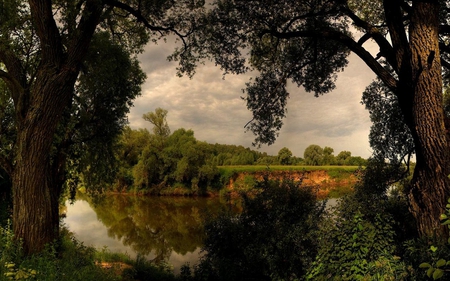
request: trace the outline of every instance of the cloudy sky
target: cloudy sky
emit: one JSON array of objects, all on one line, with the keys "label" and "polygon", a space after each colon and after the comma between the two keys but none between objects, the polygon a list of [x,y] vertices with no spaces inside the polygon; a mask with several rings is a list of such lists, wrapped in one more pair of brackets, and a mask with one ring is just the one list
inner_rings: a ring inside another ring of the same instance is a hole
[{"label": "cloudy sky", "polygon": [[[157,45],[149,45],[139,59],[147,78],[142,90],[142,96],[135,100],[135,104],[128,117],[132,128],[151,128],[151,124],[142,119],[142,115],[159,107],[169,110],[167,120],[172,132],[179,128],[192,129],[197,139],[211,143],[233,144],[251,148],[254,135],[250,132],[246,132],[244,126],[251,118],[251,113],[247,110],[245,102],[241,99],[242,91],[251,75],[227,75],[223,80],[222,71],[211,63],[197,67],[197,72],[193,78],[184,77],[180,78],[176,76],[176,64],[165,59],[173,50],[170,44],[161,42]],[[276,143],[270,146],[264,145],[259,150],[275,156],[282,147],[288,147],[295,156],[303,157],[303,152],[308,145],[315,144],[333,147],[336,155],[343,150],[351,151],[354,156],[370,157],[371,151],[368,141],[370,125],[369,115],[361,103],[361,94],[374,77],[370,70],[358,57],[351,55],[349,66],[339,76],[336,89],[331,93],[315,98],[313,93],[308,93],[292,84],[288,88],[291,94],[288,104],[288,114]]]}]

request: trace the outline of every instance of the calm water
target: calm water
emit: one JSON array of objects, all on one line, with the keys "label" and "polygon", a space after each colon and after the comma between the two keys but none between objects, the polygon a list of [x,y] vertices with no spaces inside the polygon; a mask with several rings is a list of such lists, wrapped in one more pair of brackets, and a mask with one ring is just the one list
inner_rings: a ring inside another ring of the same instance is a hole
[{"label": "calm water", "polygon": [[[230,206],[216,198],[153,197],[116,195],[111,195],[98,202],[93,203],[91,199],[82,196],[72,204],[66,203],[66,216],[64,222],[68,229],[74,233],[75,237],[86,245],[101,249],[106,246],[111,252],[119,252],[128,254],[131,258],[135,258],[138,254],[143,255],[148,259],[156,262],[164,260],[173,266],[175,274],[179,273],[180,267],[186,263],[193,265],[197,263],[200,257],[204,232],[202,223],[205,217],[212,217]],[[336,205],[336,199],[329,199],[327,206]]]},{"label": "calm water", "polygon": [[147,259],[155,261],[168,261],[174,268],[176,274],[181,266],[188,262],[193,266],[199,259],[204,234],[202,222],[205,216],[213,216],[229,206],[217,198],[142,197],[118,195],[111,195],[94,204],[89,198],[80,198],[72,204],[67,203],[66,217],[64,222],[68,229],[74,233],[75,237],[86,245],[100,249],[106,247],[112,252],[119,252],[128,254],[131,258],[135,258],[138,254],[144,255]]}]

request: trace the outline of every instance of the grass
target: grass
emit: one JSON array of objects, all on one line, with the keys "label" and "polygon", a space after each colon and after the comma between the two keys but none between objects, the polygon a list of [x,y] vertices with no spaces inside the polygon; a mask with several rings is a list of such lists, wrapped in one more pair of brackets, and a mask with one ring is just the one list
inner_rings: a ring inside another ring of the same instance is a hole
[{"label": "grass", "polygon": [[326,171],[332,179],[341,179],[346,177],[350,174],[355,172],[361,167],[357,166],[288,166],[278,165],[274,166],[256,165],[245,165],[240,166],[219,166],[218,169],[221,176],[221,182],[224,186],[230,179],[240,173],[249,173],[249,174],[261,172],[272,172],[276,171],[283,172],[296,172],[319,171]]},{"label": "grass", "polygon": [[241,166],[219,166],[218,169],[221,174],[229,174],[235,172],[249,172],[247,173],[266,171],[316,171],[321,170],[331,172],[329,171],[334,171],[355,172],[360,167],[356,166],[296,166],[278,165],[274,166],[258,165],[243,165]]},{"label": "grass", "polygon": [[116,253],[112,253],[105,248],[101,250],[97,250],[92,247],[85,246],[74,238],[72,234],[64,228],[62,228],[60,241],[54,245],[49,245],[45,250],[38,254],[32,256],[26,257],[22,255],[20,243],[15,242],[10,226],[0,227],[0,280],[37,280],[44,281],[65,280],[70,281],[81,280],[79,281],[92,280],[98,281],[117,280],[127,281],[136,280],[178,280],[167,265],[154,265],[141,256],[134,260],[130,259],[127,255]]}]

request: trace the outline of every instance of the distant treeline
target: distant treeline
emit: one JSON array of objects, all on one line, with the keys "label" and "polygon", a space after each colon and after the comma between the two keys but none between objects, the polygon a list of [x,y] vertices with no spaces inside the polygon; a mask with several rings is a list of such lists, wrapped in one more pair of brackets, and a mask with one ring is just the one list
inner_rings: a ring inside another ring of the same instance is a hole
[{"label": "distant treeline", "polygon": [[208,188],[219,189],[223,187],[224,181],[221,177],[218,166],[239,165],[350,165],[361,166],[365,165],[365,160],[360,157],[353,157],[349,151],[342,151],[335,158],[332,148],[327,147],[323,149],[316,145],[309,146],[305,151],[304,158],[293,156],[291,151],[287,147],[282,148],[276,156],[270,155],[264,152],[259,152],[242,146],[219,144],[212,144],[197,140],[192,130],[179,129],[171,133],[166,121],[167,110],[158,108],[155,112],[151,112],[144,115],[144,119],[155,125],[151,132],[146,129],[135,130],[126,126],[119,138],[116,153],[118,168],[112,188],[116,191],[129,192],[127,191],[147,192],[161,194],[163,190],[167,192],[167,188],[188,188],[192,193],[203,194]]}]

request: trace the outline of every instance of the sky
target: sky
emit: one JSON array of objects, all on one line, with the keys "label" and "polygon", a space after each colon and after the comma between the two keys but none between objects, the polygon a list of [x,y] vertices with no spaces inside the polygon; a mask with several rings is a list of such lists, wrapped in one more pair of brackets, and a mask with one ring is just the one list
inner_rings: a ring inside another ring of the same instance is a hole
[{"label": "sky", "polygon": [[143,128],[152,129],[151,124],[142,119],[142,115],[159,107],[168,110],[167,122],[172,132],[179,128],[192,129],[197,140],[215,143],[240,145],[276,156],[282,147],[290,148],[294,156],[302,157],[306,147],[312,144],[333,147],[335,155],[344,150],[350,151],[352,155],[367,158],[372,154],[368,141],[368,136],[371,124],[368,112],[361,103],[361,95],[365,88],[375,77],[368,67],[355,55],[350,55],[349,64],[339,76],[336,83],[336,89],[325,95],[316,98],[313,93],[308,93],[294,85],[289,85],[290,98],[287,104],[288,112],[278,138],[272,146],[263,145],[260,149],[251,146],[255,136],[244,128],[245,124],[253,118],[251,112],[247,109],[245,101],[241,99],[245,85],[254,74],[222,76],[222,71],[212,63],[198,66],[196,73],[192,79],[185,77],[179,78],[176,74],[177,62],[167,62],[166,57],[171,54],[174,46],[170,43],[162,42],[146,46],[144,53],[138,56],[141,66],[148,78],[142,87],[142,95],[135,100],[128,117],[132,129]]}]

